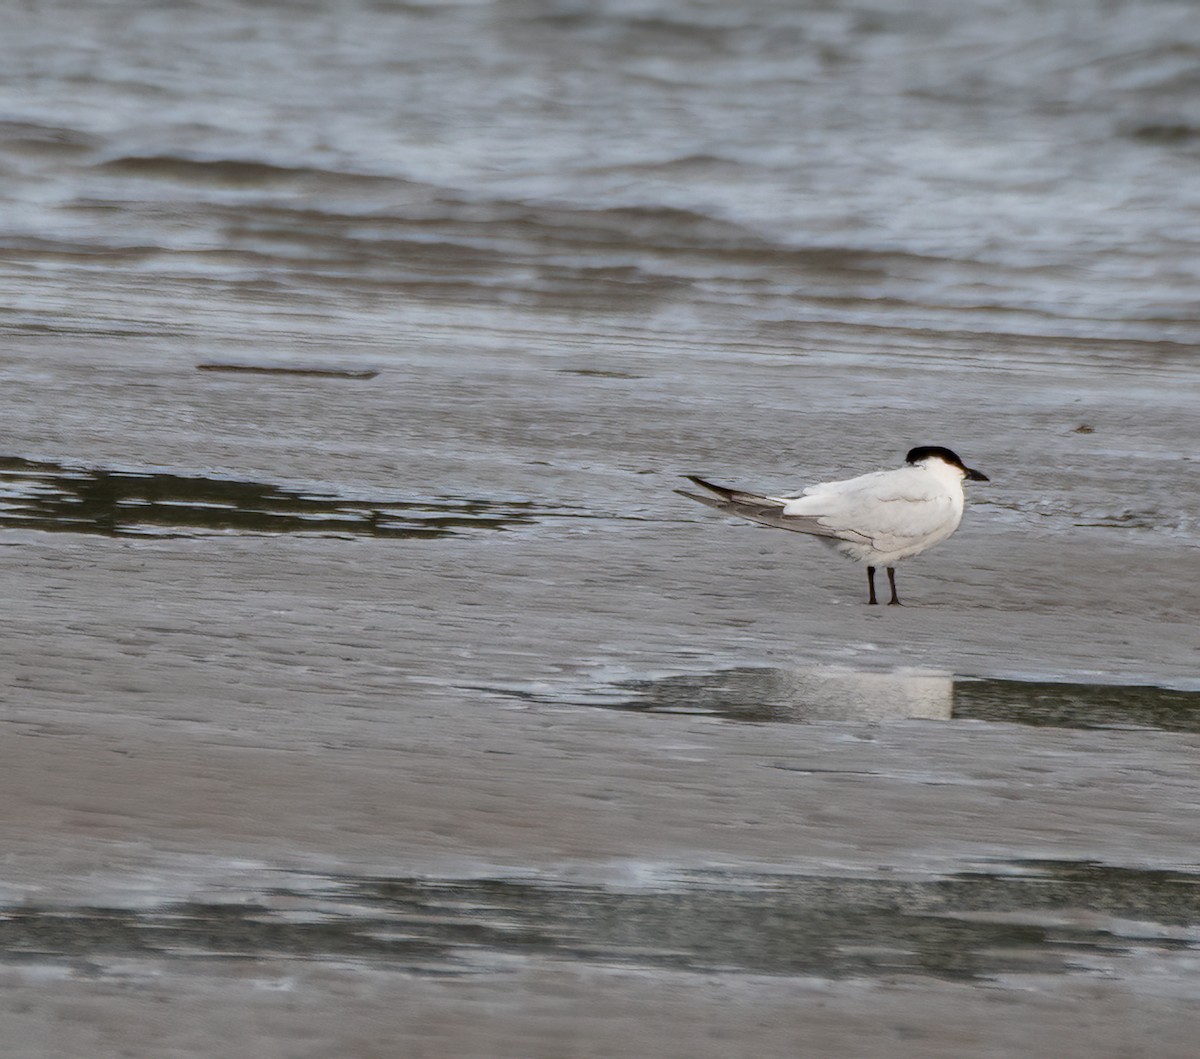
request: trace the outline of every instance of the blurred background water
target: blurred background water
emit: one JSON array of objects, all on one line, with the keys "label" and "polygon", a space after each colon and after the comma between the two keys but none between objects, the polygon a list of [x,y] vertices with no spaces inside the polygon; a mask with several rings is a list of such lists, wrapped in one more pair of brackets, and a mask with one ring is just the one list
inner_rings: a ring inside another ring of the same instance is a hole
[{"label": "blurred background water", "polygon": [[7,296],[0,323],[7,333],[124,331],[395,352],[425,326],[478,328],[562,345],[602,315],[610,342],[663,334],[697,347],[734,341],[762,350],[818,350],[824,354],[1016,358],[1035,366],[1046,338],[1137,368],[1179,355],[1200,336],[1195,310],[1200,232],[1200,27],[1192,4],[1173,0],[972,0],[713,3],[702,0],[520,0],[510,3],[99,0],[86,3],[14,4],[0,40],[0,231]]}]

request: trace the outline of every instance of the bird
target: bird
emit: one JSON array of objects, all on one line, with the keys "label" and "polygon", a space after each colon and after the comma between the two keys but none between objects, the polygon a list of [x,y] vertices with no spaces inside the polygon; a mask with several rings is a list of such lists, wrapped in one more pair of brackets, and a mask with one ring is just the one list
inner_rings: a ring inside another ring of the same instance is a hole
[{"label": "bird", "polygon": [[870,605],[876,605],[875,567],[886,565],[891,595],[889,605],[901,605],[895,582],[895,563],[921,554],[952,535],[959,525],[964,511],[964,481],[988,482],[987,475],[966,466],[954,451],[941,446],[917,446],[907,453],[904,466],[810,486],[797,495],[767,496],[719,485],[693,475],[683,476],[712,495],[699,495],[682,489],[674,491],[697,502],[766,526],[812,535],[854,561],[866,563]]}]

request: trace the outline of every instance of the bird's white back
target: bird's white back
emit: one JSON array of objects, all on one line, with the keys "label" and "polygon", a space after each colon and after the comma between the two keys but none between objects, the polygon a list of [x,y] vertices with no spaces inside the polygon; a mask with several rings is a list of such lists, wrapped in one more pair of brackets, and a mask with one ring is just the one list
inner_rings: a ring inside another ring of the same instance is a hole
[{"label": "bird's white back", "polygon": [[874,564],[892,563],[917,554],[950,536],[961,522],[964,505],[961,472],[937,459],[923,464],[867,474],[851,479],[814,485],[797,498],[785,500],[783,517],[812,518],[836,535],[836,548],[853,558]]}]

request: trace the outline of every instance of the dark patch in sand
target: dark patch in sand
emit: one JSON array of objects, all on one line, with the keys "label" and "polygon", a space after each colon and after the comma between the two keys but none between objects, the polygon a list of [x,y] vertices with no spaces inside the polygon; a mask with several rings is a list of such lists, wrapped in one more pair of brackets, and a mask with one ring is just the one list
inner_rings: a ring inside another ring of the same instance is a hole
[{"label": "dark patch in sand", "polygon": [[560,374],[568,374],[587,377],[611,379],[638,380],[645,377],[640,375],[621,371],[611,370],[566,368],[558,370]]},{"label": "dark patch in sand", "polygon": [[[331,878],[315,892],[283,888],[265,893],[260,904],[188,902],[151,910],[20,906],[0,915],[0,962],[66,962],[102,974],[108,959],[322,961],[351,962],[432,974],[479,973],[495,968],[494,956],[543,957],[574,963],[668,969],[696,973],[739,973],[836,978],[906,975],[945,980],[980,980],[1013,973],[1072,974],[1102,963],[1114,974],[1116,961],[1134,949],[1195,954],[1197,944],[1179,932],[1200,922],[1200,877],[1183,872],[1122,868],[1089,862],[1019,862],[940,878],[909,880],[687,871],[655,886],[631,890],[550,880],[377,878]],[[1131,922],[1151,922],[1156,929],[1123,934]]]},{"label": "dark patch in sand", "polygon": [[532,524],[543,514],[529,501],[444,497],[410,500],[361,500],[314,493],[303,493],[264,483],[203,477],[67,466],[12,457],[0,457],[0,527],[100,534],[117,537],[156,537],[197,536],[219,533],[266,534],[300,533],[388,538],[437,538],[480,530],[500,530]]},{"label": "dark patch in sand", "polygon": [[298,366],[294,367],[220,363],[203,363],[196,366],[198,370],[212,372],[299,376],[341,378],[356,380],[366,380],[374,378],[380,373],[376,370],[366,369],[351,369],[308,367]]},{"label": "dark patch in sand", "polygon": [[1080,728],[1114,728],[1133,727],[1182,732],[1200,732],[1200,692],[1139,685],[1108,685],[1000,680],[959,680],[954,683],[954,718],[1022,724],[1037,727]]}]

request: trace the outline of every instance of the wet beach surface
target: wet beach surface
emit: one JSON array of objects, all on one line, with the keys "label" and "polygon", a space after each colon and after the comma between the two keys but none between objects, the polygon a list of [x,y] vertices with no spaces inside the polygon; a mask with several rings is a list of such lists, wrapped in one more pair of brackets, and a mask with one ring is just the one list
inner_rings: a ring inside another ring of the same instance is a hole
[{"label": "wet beach surface", "polygon": [[[123,5],[71,8],[76,42],[64,53],[55,12],[26,12],[0,46],[0,234],[8,302],[0,308],[0,567],[6,616],[0,762],[0,1024],[14,1056],[796,1056],[1191,1056],[1200,1022],[1200,675],[1196,613],[1196,128],[1189,72],[1200,49],[1186,4],[954,7],[746,6],[358,5],[338,18],[308,4]],[[671,493],[686,472],[778,490],[890,464],[921,443],[948,444],[986,473],[953,540],[898,570],[903,608],[866,607],[863,572],[804,539],[722,519]]]}]

